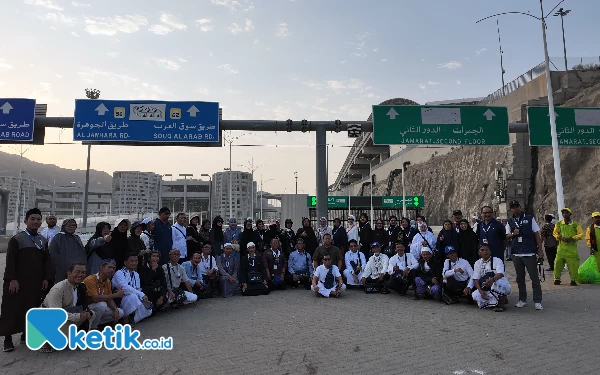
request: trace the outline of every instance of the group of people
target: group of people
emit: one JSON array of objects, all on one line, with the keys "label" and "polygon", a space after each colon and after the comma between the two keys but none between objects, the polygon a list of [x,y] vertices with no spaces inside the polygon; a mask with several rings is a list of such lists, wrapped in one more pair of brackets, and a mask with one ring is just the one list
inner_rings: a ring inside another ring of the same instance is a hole
[{"label": "group of people", "polygon": [[[113,229],[107,222],[98,223],[95,233],[85,246],[76,234],[77,224],[74,219],[66,219],[58,231],[54,215],[46,218],[48,226],[41,231],[42,213],[35,208],[28,211],[25,218],[26,229],[9,240],[0,321],[0,335],[4,336],[4,351],[15,350],[11,335],[24,332],[26,311],[35,307],[55,307],[67,310],[69,323],[87,329],[96,329],[103,325],[120,323],[133,325],[170,306],[173,310],[201,299],[232,296],[238,292],[244,296],[266,295],[275,290],[301,287],[323,297],[338,297],[348,288],[361,288],[367,293],[389,293],[393,291],[405,296],[412,289],[413,299],[436,299],[451,304],[463,299],[482,308],[490,307],[499,312],[504,311],[511,288],[505,273],[504,250],[510,244],[520,297],[515,306],[521,308],[527,305],[526,271],[532,280],[534,308],[542,310],[542,294],[537,266],[545,251],[554,264],[555,284],[560,284],[560,273],[566,262],[571,278],[571,285],[576,285],[579,262],[576,244],[583,236],[582,227],[571,219],[571,209],[562,209],[563,220],[553,224],[550,220],[541,231],[533,216],[526,215],[517,200],[509,203],[512,214],[505,225],[495,219],[492,207],[484,206],[474,229],[457,209],[436,236],[421,216],[413,224],[406,218],[389,217],[389,226],[385,229],[382,220],[376,220],[374,230],[370,225],[368,215],[362,213],[357,224],[354,216],[348,216],[348,225],[344,227],[337,218],[329,228],[326,218],[321,218],[317,230],[313,229],[308,218],[304,219],[301,227],[294,232],[292,220],[287,219],[282,229],[277,221],[268,224],[248,218],[240,230],[235,219],[229,219],[227,228],[223,229],[223,219],[217,216],[211,223],[193,216],[187,224],[186,214],[179,213],[171,225],[169,208],[161,208],[156,219],[148,218],[132,224],[126,219],[118,219]],[[585,239],[600,265],[597,240],[600,235],[600,213],[595,212]],[[51,352],[52,347],[44,346],[40,351]]]}]

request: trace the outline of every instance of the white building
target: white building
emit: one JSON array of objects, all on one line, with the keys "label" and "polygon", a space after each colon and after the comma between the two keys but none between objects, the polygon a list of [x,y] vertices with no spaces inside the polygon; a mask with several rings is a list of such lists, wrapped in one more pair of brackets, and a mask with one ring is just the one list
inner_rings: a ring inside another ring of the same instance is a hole
[{"label": "white building", "polygon": [[24,220],[24,213],[35,206],[36,188],[37,183],[35,180],[27,178],[22,178],[22,182],[21,189],[19,189],[19,176],[0,176],[0,188],[5,189],[9,191],[8,206],[8,220],[11,221],[15,220],[15,211],[20,196],[19,210],[21,214],[21,220]]},{"label": "white building", "polygon": [[161,176],[155,173],[150,172],[128,171],[115,171],[113,174],[112,199],[112,213],[120,215],[138,213],[157,212],[159,208],[159,196],[161,181]]},{"label": "white building", "polygon": [[[212,198],[212,207],[213,217],[219,215],[226,221],[230,216],[229,182],[231,177],[232,205],[233,216],[240,222],[248,217],[252,217],[252,202],[254,202],[254,210],[257,211],[259,203],[256,198],[257,186],[250,173],[236,171],[228,172],[220,172],[213,174],[212,179],[213,193]],[[254,194],[254,199],[251,198]]]},{"label": "white building", "polygon": [[180,179],[175,181],[162,181],[161,200],[160,207],[166,207],[170,208],[174,217],[177,213],[182,212],[192,216],[196,214],[204,218],[212,219],[209,212],[210,194],[210,182],[196,179]]},{"label": "white building", "polygon": [[[75,218],[83,217],[84,186],[37,186],[36,205],[42,212],[44,216],[51,213],[55,215],[60,219],[76,217]],[[96,216],[105,216],[111,213],[111,201],[112,191],[90,186],[88,190],[88,220]]]}]

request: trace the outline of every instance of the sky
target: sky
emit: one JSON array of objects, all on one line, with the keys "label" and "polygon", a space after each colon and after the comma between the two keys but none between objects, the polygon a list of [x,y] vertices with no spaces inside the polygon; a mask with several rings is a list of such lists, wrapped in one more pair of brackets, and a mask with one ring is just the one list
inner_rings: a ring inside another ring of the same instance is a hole
[{"label": "sky", "polygon": [[[4,0],[0,1],[0,97],[33,98],[48,105],[48,116],[73,116],[75,99],[85,98],[85,87],[100,89],[102,99],[125,100],[205,101],[219,102],[226,120],[367,120],[372,106],[391,98],[405,97],[421,104],[433,101],[487,96],[501,87],[498,39],[495,19],[475,24],[477,20],[499,12],[520,11],[540,16],[539,0],[455,0],[171,0]],[[248,170],[252,162],[260,189],[262,177],[265,190],[280,193],[294,193],[294,172],[298,172],[298,192],[312,194],[315,190],[315,133],[233,132],[232,162],[233,170]],[[211,174],[229,167],[229,148],[93,146],[90,168],[111,173],[116,170],[137,170],[176,175],[180,173]],[[499,17],[506,83],[544,61],[540,22],[528,16],[512,15]],[[592,32],[600,6],[599,1],[567,0],[560,6],[573,10],[565,19],[568,56],[574,58],[600,56],[600,43]],[[24,156],[35,161],[76,169],[85,169],[87,147],[73,141],[72,129],[46,131],[45,145],[30,147]],[[335,180],[353,142],[345,133],[328,133],[329,184]],[[548,18],[548,52],[558,66],[563,54],[560,18]],[[0,145],[1,151],[17,153],[20,148]],[[559,0],[544,1],[547,14]]]}]

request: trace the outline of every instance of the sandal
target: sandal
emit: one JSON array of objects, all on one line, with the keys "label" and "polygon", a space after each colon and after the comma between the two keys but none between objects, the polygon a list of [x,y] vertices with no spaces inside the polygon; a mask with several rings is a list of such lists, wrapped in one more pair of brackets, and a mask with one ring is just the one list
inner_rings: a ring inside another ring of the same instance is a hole
[{"label": "sandal", "polygon": [[54,349],[48,344],[44,344],[39,350],[40,353],[50,353],[54,352]]}]

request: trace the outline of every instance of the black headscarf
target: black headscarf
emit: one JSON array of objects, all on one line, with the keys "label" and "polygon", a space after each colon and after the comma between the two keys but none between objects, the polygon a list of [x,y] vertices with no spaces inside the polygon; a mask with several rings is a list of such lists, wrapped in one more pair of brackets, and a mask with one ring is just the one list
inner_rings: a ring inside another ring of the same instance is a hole
[{"label": "black headscarf", "polygon": [[219,222],[223,223],[223,219],[219,216],[216,216],[213,220],[212,225],[213,233],[213,237],[216,243],[223,243],[224,239],[224,233],[221,225],[221,227],[220,227],[216,224]]},{"label": "black headscarf", "polygon": [[[88,254],[88,258],[92,253],[92,251],[90,243],[98,238],[102,237],[102,232],[106,226],[111,230],[111,225],[107,222],[100,222],[96,224],[96,229],[94,234],[88,241],[85,246],[86,252]],[[100,258],[104,259],[111,258],[109,246],[110,246],[107,242],[105,244],[93,251],[100,257]]]},{"label": "black headscarf", "polygon": [[124,266],[125,255],[128,251],[128,244],[127,231],[121,232],[117,229],[120,223],[127,220],[121,220],[114,228],[111,233],[112,239],[110,243],[113,249],[113,254],[115,258],[117,264],[117,268],[119,269]]}]

